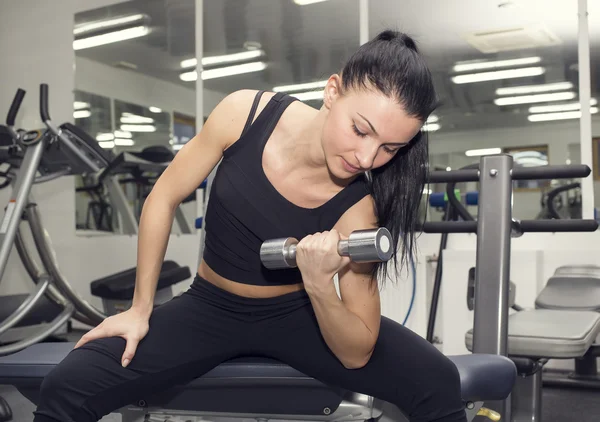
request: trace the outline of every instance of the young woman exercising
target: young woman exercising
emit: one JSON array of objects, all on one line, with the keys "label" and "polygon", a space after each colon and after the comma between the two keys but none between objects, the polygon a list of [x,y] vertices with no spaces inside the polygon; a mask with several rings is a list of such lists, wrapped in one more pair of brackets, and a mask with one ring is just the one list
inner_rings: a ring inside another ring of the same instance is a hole
[{"label": "young woman exercising", "polygon": [[[229,95],[214,109],[201,132],[179,152],[155,185],[144,206],[140,223],[136,289],[131,310],[112,316],[82,337],[72,352],[44,380],[35,422],[91,422],[144,396],[197,378],[222,362],[245,354],[272,357],[328,384],[370,395],[397,405],[412,421],[466,422],[458,372],[453,363],[419,335],[381,315],[378,282],[386,277],[386,264],[357,264],[338,254],[337,243],[355,230],[387,226],[394,239],[395,263],[401,265],[414,250],[414,233],[426,176],[427,144],[421,129],[437,102],[430,72],[411,38],[399,32],[385,31],[359,48],[339,73],[330,77],[324,90],[323,108],[316,110],[286,95],[244,90]],[[183,295],[153,310],[153,299],[176,207],[204,180],[221,159],[207,208],[205,252],[192,286]],[[268,270],[261,264],[259,252],[262,241],[283,237],[301,238],[297,248],[297,269]],[[339,275],[340,300],[332,279]]]}]

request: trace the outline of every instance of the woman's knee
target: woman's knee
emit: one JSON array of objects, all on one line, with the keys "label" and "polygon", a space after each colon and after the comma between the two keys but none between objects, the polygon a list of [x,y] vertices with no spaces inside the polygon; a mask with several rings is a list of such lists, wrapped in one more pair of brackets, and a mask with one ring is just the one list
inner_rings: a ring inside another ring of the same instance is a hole
[{"label": "woman's knee", "polygon": [[422,390],[417,396],[417,402],[411,415],[415,420],[464,421],[464,406],[461,395],[461,383],[460,374],[455,364],[446,356],[440,353],[437,359],[426,364],[428,369],[421,382]]}]

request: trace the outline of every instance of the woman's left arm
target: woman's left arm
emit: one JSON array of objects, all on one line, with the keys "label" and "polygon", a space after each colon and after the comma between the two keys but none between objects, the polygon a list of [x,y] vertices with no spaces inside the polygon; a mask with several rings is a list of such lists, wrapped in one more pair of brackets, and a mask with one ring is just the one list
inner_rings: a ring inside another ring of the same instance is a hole
[{"label": "woman's left arm", "polygon": [[[332,279],[324,280],[304,280],[323,336],[330,349],[345,367],[352,369],[360,368],[367,364],[373,351],[378,336],[381,316],[379,291],[377,281],[372,279],[371,274],[372,264],[359,264],[351,262],[338,272],[341,300],[338,296]],[[346,238],[354,230],[375,228],[375,218],[372,198],[368,195],[352,207],[340,218],[334,229]]]}]

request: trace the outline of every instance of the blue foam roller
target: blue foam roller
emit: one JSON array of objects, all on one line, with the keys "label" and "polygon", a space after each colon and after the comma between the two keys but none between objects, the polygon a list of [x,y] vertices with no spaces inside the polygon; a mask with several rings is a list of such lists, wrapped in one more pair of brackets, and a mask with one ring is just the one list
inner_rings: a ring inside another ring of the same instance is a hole
[{"label": "blue foam roller", "polygon": [[479,192],[477,191],[473,191],[471,192],[467,192],[466,195],[466,204],[469,205],[478,205],[478,200]]},{"label": "blue foam roller", "polygon": [[202,228],[203,218],[204,217],[197,217],[195,221],[195,228],[198,229]]},{"label": "blue foam roller", "polygon": [[446,203],[446,193],[444,192],[435,192],[437,193],[431,193],[429,199],[431,208],[432,207],[444,207]]}]

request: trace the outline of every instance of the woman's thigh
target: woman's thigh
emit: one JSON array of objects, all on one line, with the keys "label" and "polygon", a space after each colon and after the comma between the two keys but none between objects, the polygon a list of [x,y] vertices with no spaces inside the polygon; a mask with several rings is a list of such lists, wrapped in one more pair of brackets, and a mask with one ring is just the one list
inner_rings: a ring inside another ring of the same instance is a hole
[{"label": "woman's thigh", "polygon": [[185,293],[156,309],[151,316],[149,332],[139,344],[131,362],[125,369],[121,364],[121,358],[125,349],[126,341],[119,337],[104,338],[92,341],[71,352],[44,380],[37,414],[63,421],[87,421],[98,420],[104,415],[149,395],[178,384],[185,383],[205,373],[223,361],[235,356],[239,350],[239,325],[227,319],[225,311]]},{"label": "woman's thigh", "polygon": [[329,384],[360,393],[366,394],[396,405],[412,421],[466,422],[464,407],[460,393],[460,380],[458,371],[453,363],[430,343],[407,328],[382,316],[380,332],[374,351],[369,361],[364,367],[357,369],[347,369],[329,349],[322,336],[312,307],[308,306],[271,325],[270,334],[274,340],[265,342],[269,345],[267,353],[306,374]]}]

